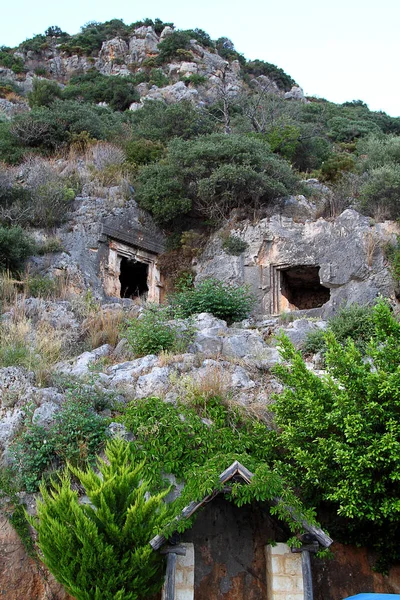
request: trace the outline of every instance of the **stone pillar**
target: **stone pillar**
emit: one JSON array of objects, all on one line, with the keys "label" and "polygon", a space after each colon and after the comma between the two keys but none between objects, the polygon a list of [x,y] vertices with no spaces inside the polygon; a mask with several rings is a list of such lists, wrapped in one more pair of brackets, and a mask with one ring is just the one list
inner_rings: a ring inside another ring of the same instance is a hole
[{"label": "stone pillar", "polygon": [[[185,555],[176,554],[175,571],[174,600],[194,600],[194,547],[193,543],[182,543],[178,546],[185,549],[186,551]],[[162,600],[163,600],[167,597],[165,585],[162,594]]]},{"label": "stone pillar", "polygon": [[302,561],[301,554],[292,553],[290,548],[285,543],[278,543],[274,546],[270,545],[266,546],[266,562],[267,584],[267,600],[304,600],[304,595],[302,565]]}]

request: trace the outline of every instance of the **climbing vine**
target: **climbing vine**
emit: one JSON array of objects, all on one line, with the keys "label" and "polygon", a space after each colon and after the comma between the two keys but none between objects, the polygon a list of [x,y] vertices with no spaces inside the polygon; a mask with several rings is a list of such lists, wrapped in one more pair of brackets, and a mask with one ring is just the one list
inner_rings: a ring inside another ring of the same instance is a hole
[{"label": "climbing vine", "polygon": [[[144,462],[147,477],[158,490],[166,474],[171,474],[184,483],[183,491],[175,504],[177,516],[190,501],[198,501],[217,490],[222,491],[224,485],[219,482],[219,474],[237,460],[255,474],[249,485],[234,483],[227,497],[239,506],[256,501],[271,502],[271,513],[285,521],[294,534],[301,528],[292,516],[299,515],[309,522],[315,523],[315,514],[313,510],[305,507],[283,478],[276,473],[272,467],[276,451],[276,435],[260,420],[248,417],[242,409],[224,404],[219,397],[213,397],[204,402],[199,402],[193,407],[182,404],[174,405],[165,403],[156,397],[132,401],[119,419],[135,436],[134,448],[135,460]],[[175,522],[165,531],[166,536],[174,530],[183,531],[192,524],[190,518]]]}]

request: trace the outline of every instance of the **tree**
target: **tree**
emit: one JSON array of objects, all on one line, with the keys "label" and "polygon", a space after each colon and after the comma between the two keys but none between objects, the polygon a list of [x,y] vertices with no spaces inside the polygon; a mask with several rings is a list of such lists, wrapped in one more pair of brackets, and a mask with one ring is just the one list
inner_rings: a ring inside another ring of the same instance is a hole
[{"label": "tree", "polygon": [[28,98],[29,104],[31,108],[36,107],[46,106],[50,106],[56,99],[61,97],[61,89],[57,82],[45,79],[41,79],[35,78],[33,81],[33,87],[32,91],[28,94]]},{"label": "tree", "polygon": [[37,502],[37,517],[29,520],[38,532],[38,545],[43,555],[43,560],[58,581],[78,600],[142,600],[158,592],[162,584],[163,558],[151,548],[149,541],[171,518],[171,511],[163,502],[166,491],[148,497],[148,485],[143,479],[143,464],[133,464],[129,445],[122,440],[115,440],[108,443],[106,450],[106,460],[98,460],[98,474],[92,469],[85,471],[70,467],[70,470],[84,488],[90,503],[79,504],[78,493],[71,490],[70,477],[66,471],[57,482],[53,481],[51,490],[41,487],[42,500]]},{"label": "tree", "polygon": [[400,558],[398,543],[399,532],[400,488],[399,462],[400,458],[400,423],[399,419],[400,395],[400,326],[384,301],[380,300],[373,310],[374,332],[366,351],[367,360],[351,339],[343,346],[331,331],[326,334],[326,356],[327,374],[322,378],[308,370],[300,354],[286,338],[281,338],[281,353],[286,363],[276,367],[276,372],[285,386],[284,391],[277,398],[273,407],[279,432],[278,441],[282,448],[282,459],[276,463],[277,471],[289,475],[293,484],[301,487],[303,494],[329,506],[339,516],[333,522],[337,532],[345,519],[346,539],[362,543],[368,541],[385,554],[387,560]]},{"label": "tree", "polygon": [[211,134],[186,141],[177,139],[171,141],[168,147],[166,159],[158,163],[143,167],[138,179],[137,199],[142,207],[150,211],[158,222],[170,222],[177,216],[191,212],[197,216],[205,216],[209,219],[222,219],[234,208],[257,208],[275,198],[290,193],[295,189],[297,180],[288,163],[272,154],[268,144],[261,140],[239,135]]}]

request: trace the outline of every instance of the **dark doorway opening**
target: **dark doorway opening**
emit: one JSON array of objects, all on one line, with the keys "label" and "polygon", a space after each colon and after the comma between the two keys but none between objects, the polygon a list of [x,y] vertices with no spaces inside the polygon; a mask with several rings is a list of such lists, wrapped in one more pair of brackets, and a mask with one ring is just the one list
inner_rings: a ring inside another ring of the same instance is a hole
[{"label": "dark doorway opening", "polygon": [[128,298],[141,297],[148,293],[147,277],[148,279],[148,265],[144,263],[139,262],[123,257],[120,264],[120,274],[119,278],[121,285],[120,294],[121,298]]},{"label": "dark doorway opening", "polygon": [[330,290],[320,284],[319,275],[319,266],[296,266],[290,268],[281,270],[281,293],[289,302],[295,308],[300,310],[305,309],[319,308],[330,299]]}]

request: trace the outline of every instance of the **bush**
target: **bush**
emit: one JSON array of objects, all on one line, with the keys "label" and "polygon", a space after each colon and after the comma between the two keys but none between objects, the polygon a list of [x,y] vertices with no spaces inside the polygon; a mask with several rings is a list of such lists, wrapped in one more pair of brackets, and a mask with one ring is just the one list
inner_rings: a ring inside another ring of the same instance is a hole
[{"label": "bush", "polygon": [[378,218],[384,218],[397,219],[400,215],[400,164],[389,164],[375,169],[369,172],[369,176],[366,182],[360,189],[360,200],[361,208],[369,214]]},{"label": "bush", "polygon": [[39,79],[35,78],[33,81],[33,89],[28,95],[29,106],[32,108],[35,107],[50,106],[57,98],[61,98],[62,92],[60,87],[57,82],[44,79]]},{"label": "bush", "polygon": [[158,44],[159,53],[156,61],[160,64],[164,64],[173,60],[177,55],[178,50],[183,49],[188,49],[190,46],[190,34],[184,31],[175,31],[169,35]]},{"label": "bush", "polygon": [[237,236],[232,235],[222,236],[222,247],[226,253],[236,256],[240,256],[248,247],[248,243],[243,240]]},{"label": "bush", "polygon": [[127,160],[131,163],[139,165],[143,165],[155,162],[161,159],[165,152],[165,148],[161,142],[156,142],[145,139],[139,139],[137,140],[132,140],[126,144],[125,148]]},{"label": "bush", "polygon": [[143,356],[151,354],[158,354],[162,351],[169,351],[178,353],[185,351],[193,336],[189,324],[181,325],[171,322],[171,312],[166,308],[149,305],[138,319],[129,320],[124,330],[124,334],[133,352],[137,356]]},{"label": "bush", "polygon": [[[356,304],[342,308],[337,314],[328,320],[328,331],[333,333],[338,343],[345,345],[349,339],[353,341],[355,345],[361,352],[365,352],[368,344],[374,333],[373,307],[369,306],[364,306]],[[313,353],[326,350],[326,332],[322,330],[316,330],[309,333],[303,345],[303,351],[307,353]]]},{"label": "bush", "polygon": [[388,164],[400,164],[400,137],[397,135],[374,135],[361,139],[357,144],[357,152],[359,156],[359,162],[362,169],[364,171],[384,166]]},{"label": "bush", "polygon": [[336,153],[323,162],[320,169],[320,180],[335,183],[342,177],[344,172],[354,171],[355,165],[355,160],[352,155],[345,153]]},{"label": "bush", "polygon": [[284,196],[295,189],[297,180],[288,163],[272,154],[267,144],[261,140],[239,135],[212,134],[187,141],[176,139],[169,143],[166,159],[161,164],[144,166],[141,171],[138,179],[137,200],[142,207],[150,211],[158,222],[170,222],[180,214],[192,211],[194,215],[216,220],[226,217],[233,208],[257,208],[280,196]]},{"label": "bush", "polygon": [[163,582],[163,557],[152,549],[149,542],[172,518],[172,510],[163,502],[166,492],[151,495],[143,473],[143,464],[134,464],[129,444],[121,440],[115,440],[106,446],[106,460],[99,460],[96,471],[92,469],[86,471],[70,468],[89,500],[90,504],[80,504],[77,493],[71,490],[70,475],[66,472],[57,483],[53,481],[51,490],[41,487],[42,500],[37,502],[37,518],[32,518],[31,523],[38,531],[38,544],[45,563],[54,576],[76,600],[135,600],[139,598],[149,598],[160,590]]},{"label": "bush", "polygon": [[275,82],[279,88],[285,91],[289,91],[296,82],[280,68],[275,65],[259,60],[252,61],[249,61],[242,65],[242,68],[245,74],[250,74],[257,78],[261,75],[267,76]]},{"label": "bush", "polygon": [[141,109],[132,113],[130,119],[132,126],[132,133],[136,139],[146,139],[166,143],[170,140],[176,137],[188,139],[204,134],[211,133],[215,128],[215,124],[209,115],[203,111],[195,107],[191,102],[183,101],[175,104],[167,105],[161,102],[146,101]]},{"label": "bush", "polygon": [[20,226],[8,227],[0,227],[0,271],[6,271],[8,270],[14,273],[18,272],[23,266],[26,259],[35,251],[36,245],[31,237],[26,234]]},{"label": "bush", "polygon": [[105,442],[107,421],[95,412],[96,394],[92,388],[90,398],[83,386],[71,386],[67,393],[67,399],[55,417],[54,423],[48,429],[31,422],[16,440],[12,443],[10,450],[13,460],[13,467],[21,488],[29,492],[36,492],[44,472],[60,467],[63,462],[68,461],[75,465],[82,465],[93,462],[96,454]]},{"label": "bush", "polygon": [[103,75],[94,69],[87,73],[73,76],[68,84],[63,91],[63,98],[68,99],[81,99],[86,102],[95,103],[106,102],[113,110],[122,111],[128,109],[131,103],[139,100],[139,96],[135,88],[136,82],[135,78],[131,77],[107,76]]},{"label": "bush", "polygon": [[287,339],[280,339],[284,364],[276,366],[275,370],[285,387],[282,393],[276,397],[274,408],[278,430],[278,441],[283,453],[275,466],[277,471],[290,476],[293,485],[299,485],[303,493],[314,498],[333,512],[331,526],[342,530],[341,538],[361,545],[367,542],[381,553],[381,559],[386,563],[400,558],[398,540],[399,535],[398,504],[400,489],[398,474],[398,458],[400,450],[400,425],[398,417],[400,342],[400,327],[387,304],[381,299],[373,309],[373,336],[367,348],[368,361],[350,339],[344,346],[331,331],[327,335],[326,374],[322,379],[308,369],[301,356]]},{"label": "bush", "polygon": [[248,317],[254,304],[255,299],[247,286],[234,286],[215,279],[210,278],[202,281],[196,287],[187,289],[176,293],[171,297],[170,301],[173,311],[177,316],[186,317],[195,314],[206,312],[213,314],[215,317],[223,319],[230,323],[236,321],[240,321]]}]

